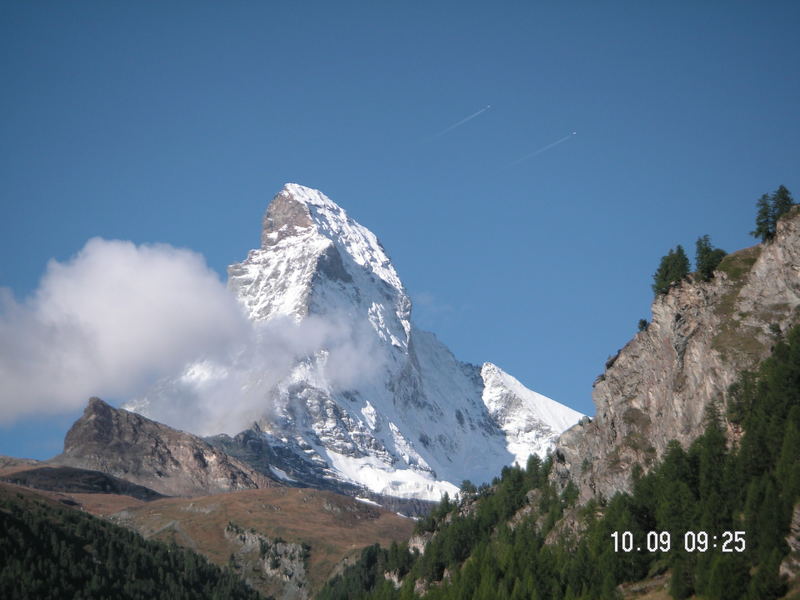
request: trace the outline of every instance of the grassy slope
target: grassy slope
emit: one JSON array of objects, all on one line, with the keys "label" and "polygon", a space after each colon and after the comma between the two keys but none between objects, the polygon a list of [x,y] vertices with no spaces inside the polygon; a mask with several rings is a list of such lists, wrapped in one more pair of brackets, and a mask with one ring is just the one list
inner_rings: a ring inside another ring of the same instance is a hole
[{"label": "grassy slope", "polygon": [[113,519],[135,529],[147,537],[175,542],[200,552],[218,565],[225,565],[238,546],[225,537],[225,529],[230,521],[245,530],[252,529],[271,538],[282,538],[290,542],[304,542],[311,547],[308,568],[312,589],[318,589],[341,561],[365,546],[375,543],[387,546],[392,542],[407,539],[413,530],[414,521],[334,493],[308,489],[290,488],[271,488],[256,490],[247,490],[198,498],[169,498],[131,507]]}]

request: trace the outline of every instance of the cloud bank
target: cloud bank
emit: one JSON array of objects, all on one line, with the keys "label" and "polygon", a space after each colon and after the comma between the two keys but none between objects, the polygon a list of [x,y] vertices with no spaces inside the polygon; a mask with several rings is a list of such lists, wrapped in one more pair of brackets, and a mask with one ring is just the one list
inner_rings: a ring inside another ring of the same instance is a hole
[{"label": "cloud bank", "polygon": [[[293,393],[316,394],[320,390],[346,390],[361,387],[373,377],[384,363],[375,332],[366,325],[354,327],[343,318],[309,315],[299,322],[287,317],[273,318],[266,322],[252,324],[248,335],[239,339],[228,356],[205,359],[187,364],[180,374],[163,378],[143,396],[135,399],[125,406],[152,419],[202,435],[225,433],[233,435],[264,419],[281,426],[275,419],[294,403]],[[308,382],[318,390],[292,389],[295,380]],[[296,415],[302,414],[304,408],[298,404]]]},{"label": "cloud bank", "polygon": [[199,434],[236,433],[275,411],[276,403],[287,401],[275,388],[295,373],[320,381],[320,385],[347,390],[375,374],[382,364],[377,335],[367,324],[356,328],[348,318],[308,316],[299,323],[287,317],[256,324],[248,320],[234,297],[198,253],[165,245],[144,245],[94,238],[75,256],[64,263],[51,260],[33,296],[18,303],[7,289],[0,288],[0,424],[7,424],[25,416],[57,414],[81,408],[90,396],[130,401],[126,406],[159,421]]},{"label": "cloud bank", "polygon": [[192,358],[212,353],[241,336],[248,324],[218,277],[197,253],[164,245],[137,246],[132,243],[94,238],[75,257],[64,263],[50,261],[35,293],[23,303],[16,302],[7,288],[0,291],[0,422],[6,423],[27,415],[60,413],[82,406],[89,396],[123,397],[140,390],[158,376],[176,369]]}]

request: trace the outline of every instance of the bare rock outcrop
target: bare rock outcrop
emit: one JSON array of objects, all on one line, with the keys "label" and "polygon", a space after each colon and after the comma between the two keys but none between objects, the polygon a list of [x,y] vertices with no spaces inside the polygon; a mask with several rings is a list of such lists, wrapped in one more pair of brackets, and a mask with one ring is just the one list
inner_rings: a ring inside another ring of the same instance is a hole
[{"label": "bare rock outcrop", "polygon": [[307,571],[307,564],[311,548],[307,544],[290,542],[277,538],[271,538],[252,529],[246,530],[233,523],[229,523],[225,531],[225,538],[231,542],[236,549],[233,555],[233,567],[256,589],[267,590],[280,600],[304,600],[310,597],[310,583]]},{"label": "bare rock outcrop", "polygon": [[271,486],[276,484],[239,461],[194,435],[174,429],[123,409],[117,409],[97,398],[91,398],[81,418],[75,422],[65,437],[64,452],[48,462],[98,471],[144,486],[165,495],[180,496],[202,495]]},{"label": "bare rock outcrop", "polygon": [[[797,323],[800,304],[800,209],[795,208],[778,223],[775,240],[727,255],[710,282],[686,280],[655,300],[652,306],[652,322],[606,363],[606,370],[595,382],[592,393],[597,415],[593,420],[585,419],[561,435],[556,445],[554,476],[563,485],[571,478],[579,487],[581,502],[598,495],[608,498],[618,491],[629,489],[631,469],[636,463],[646,469],[662,455],[670,440],[675,439],[685,446],[702,433],[707,409],[714,402],[724,402],[728,388],[744,369],[751,369],[768,356],[778,335]],[[735,438],[735,430],[730,428],[731,439]]]}]

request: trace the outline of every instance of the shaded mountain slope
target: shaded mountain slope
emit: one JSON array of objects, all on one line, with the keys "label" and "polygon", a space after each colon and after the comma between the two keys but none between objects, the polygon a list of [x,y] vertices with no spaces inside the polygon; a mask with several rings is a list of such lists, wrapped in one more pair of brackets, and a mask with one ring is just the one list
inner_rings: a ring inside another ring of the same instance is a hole
[{"label": "shaded mountain slope", "polygon": [[36,468],[22,471],[18,471],[12,474],[0,477],[0,480],[27,487],[49,491],[86,494],[98,493],[128,496],[148,502],[165,496],[145,487],[96,471],[65,466],[59,467],[40,466]]}]

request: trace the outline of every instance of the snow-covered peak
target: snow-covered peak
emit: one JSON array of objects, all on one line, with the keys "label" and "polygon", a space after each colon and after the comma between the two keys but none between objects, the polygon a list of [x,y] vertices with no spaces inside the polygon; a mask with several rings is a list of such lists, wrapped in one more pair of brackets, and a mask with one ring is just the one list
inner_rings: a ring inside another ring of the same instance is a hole
[{"label": "snow-covered peak", "polygon": [[287,183],[269,205],[263,221],[262,248],[267,248],[274,245],[279,241],[292,234],[302,235],[310,227],[319,235],[331,240],[339,250],[350,257],[358,265],[368,270],[394,289],[402,292],[403,286],[388,256],[374,233],[348,216],[345,210],[320,191],[294,183]]},{"label": "snow-covered peak", "polygon": [[287,195],[301,203],[318,207],[325,207],[333,211],[340,212],[343,216],[346,212],[338,205],[325,195],[321,191],[295,183],[289,183],[285,184],[279,195]]},{"label": "snow-covered peak", "polygon": [[480,370],[484,385],[482,399],[491,416],[505,433],[508,440],[508,449],[516,458],[516,462],[524,466],[529,454],[533,452],[543,456],[550,448],[559,434],[576,423],[584,415],[545,396],[527,388],[515,378],[493,364],[486,362]]},{"label": "snow-covered peak", "polygon": [[[205,389],[226,390],[226,398],[235,399],[238,392],[250,399],[247,414],[261,426],[255,434],[268,445],[272,475],[317,485],[321,480],[353,483],[380,494],[435,499],[466,478],[478,483],[491,480],[506,464],[524,463],[532,452],[544,456],[557,435],[580,419],[580,414],[532,391],[491,363],[479,367],[461,362],[434,335],[411,327],[411,304],[398,275],[374,233],[351,218],[344,209],[317,190],[289,182],[271,201],[264,215],[260,248],[251,250],[245,260],[229,267],[228,286],[256,326],[252,347],[237,354],[232,365],[200,365],[163,385],[140,404],[154,417],[178,395],[202,398]],[[278,356],[273,365],[264,359]],[[269,344],[280,342],[279,352]]]},{"label": "snow-covered peak", "polygon": [[368,322],[381,340],[392,347],[404,349],[409,341],[411,304],[398,275],[374,233],[348,216],[344,209],[319,191],[289,182],[271,201],[264,216],[260,248],[251,251],[245,261],[229,266],[229,287],[239,299],[252,320],[267,321],[277,316],[289,316],[298,322],[311,314],[354,324]]}]

